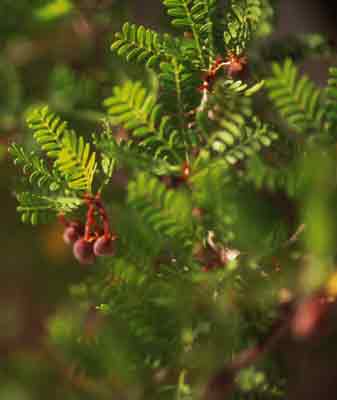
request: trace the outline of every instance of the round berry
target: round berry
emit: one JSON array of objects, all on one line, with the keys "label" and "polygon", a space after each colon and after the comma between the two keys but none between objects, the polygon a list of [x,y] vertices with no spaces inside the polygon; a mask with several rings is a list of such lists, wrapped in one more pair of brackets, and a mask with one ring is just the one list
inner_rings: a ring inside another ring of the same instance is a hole
[{"label": "round berry", "polygon": [[70,245],[76,242],[80,237],[80,233],[78,229],[74,226],[67,226],[69,227],[65,228],[63,235],[63,239],[66,244],[69,245]]},{"label": "round berry", "polygon": [[93,249],[95,255],[98,256],[113,256],[115,253],[115,248],[113,240],[110,238],[106,238],[105,236],[101,236],[95,241]]},{"label": "round berry", "polygon": [[93,252],[93,245],[92,243],[87,241],[83,238],[79,238],[74,244],[73,249],[73,253],[76,259],[82,264],[90,264],[94,263],[95,259],[95,256]]},{"label": "round berry", "polygon": [[72,221],[69,226],[73,227],[78,231],[81,236],[83,235],[85,230],[85,226],[80,222],[76,221]]}]

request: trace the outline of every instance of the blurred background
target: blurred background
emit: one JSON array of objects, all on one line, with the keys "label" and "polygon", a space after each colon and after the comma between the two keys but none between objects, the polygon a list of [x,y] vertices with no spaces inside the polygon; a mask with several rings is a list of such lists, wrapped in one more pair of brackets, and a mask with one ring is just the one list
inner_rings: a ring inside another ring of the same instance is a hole
[{"label": "blurred background", "polygon": [[[60,378],[45,368],[46,379],[38,379],[40,385],[32,384],[41,373],[41,369],[34,368],[34,360],[48,364],[49,360],[41,360],[39,345],[45,332],[45,321],[55,310],[69,301],[69,285],[80,281],[85,274],[73,260],[69,250],[62,242],[62,227],[57,224],[33,228],[20,223],[12,190],[15,180],[16,171],[7,155],[7,144],[13,140],[30,144],[24,122],[24,115],[28,106],[46,102],[67,119],[81,132],[92,133],[100,126],[103,117],[101,103],[110,94],[112,85],[127,76],[136,77],[144,70],[128,66],[109,51],[113,33],[127,20],[163,31],[171,31],[160,0],[0,0],[0,207],[1,211],[0,234],[0,400],[60,399],[62,392],[58,385]],[[320,33],[326,36],[330,44],[337,49],[337,6],[335,1],[305,0],[282,0],[275,3],[277,17],[274,38],[284,38],[293,33]],[[319,83],[325,80],[328,61],[324,60],[304,66],[309,74]]]}]

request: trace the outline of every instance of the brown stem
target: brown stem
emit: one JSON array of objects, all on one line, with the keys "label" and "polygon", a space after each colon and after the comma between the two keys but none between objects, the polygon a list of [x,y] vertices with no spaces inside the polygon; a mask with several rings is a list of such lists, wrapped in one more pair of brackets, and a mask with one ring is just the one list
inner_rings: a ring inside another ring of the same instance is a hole
[{"label": "brown stem", "polygon": [[235,378],[237,374],[241,369],[246,368],[255,363],[267,353],[271,351],[274,347],[288,331],[293,313],[288,304],[286,304],[285,315],[281,316],[271,329],[271,331],[264,343],[258,345],[244,350],[238,354],[234,360],[233,360],[211,378],[206,388],[203,398],[205,400],[218,400],[222,399],[234,389],[235,385]]},{"label": "brown stem", "polygon": [[68,220],[66,219],[64,214],[62,213],[61,212],[58,216],[58,219],[60,223],[66,227],[68,227],[70,224]]},{"label": "brown stem", "polygon": [[99,213],[102,220],[104,233],[104,236],[107,240],[111,238],[111,231],[110,227],[109,218],[105,208],[101,200],[100,195],[98,193],[95,199],[95,203],[97,207]]},{"label": "brown stem", "polygon": [[95,208],[94,204],[88,201],[88,209],[86,222],[85,229],[85,233],[84,238],[86,241],[90,241],[91,236],[91,232],[92,228],[95,223],[94,212],[95,212]]}]

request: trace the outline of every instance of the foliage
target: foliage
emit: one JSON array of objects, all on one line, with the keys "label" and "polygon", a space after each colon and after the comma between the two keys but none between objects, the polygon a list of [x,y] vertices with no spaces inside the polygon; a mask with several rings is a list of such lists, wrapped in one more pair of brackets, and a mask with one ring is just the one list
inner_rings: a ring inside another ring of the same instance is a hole
[{"label": "foliage", "polygon": [[121,125],[130,132],[133,138],[137,140],[138,145],[152,152],[155,159],[160,158],[165,160],[168,157],[175,158],[176,162],[182,160],[179,156],[179,141],[178,132],[170,122],[170,117],[162,114],[162,108],[156,101],[154,95],[147,95],[146,90],[142,87],[140,82],[126,82],[124,87],[114,87],[114,95],[106,100],[105,104],[108,108],[108,113],[111,117],[110,122],[115,125]]},{"label": "foliage", "polygon": [[125,56],[128,62],[135,60],[138,62],[144,62],[147,67],[152,67],[160,61],[162,53],[163,45],[157,33],[149,29],[145,29],[143,25],[138,27],[134,24],[124,23],[122,32],[116,34],[116,40],[111,47],[112,50],[116,50],[119,56]]},{"label": "foliage", "polygon": [[62,122],[60,118],[49,112],[48,107],[43,107],[35,110],[29,115],[27,121],[29,126],[34,132],[34,138],[49,158],[55,159],[54,166],[64,177],[67,182],[69,189],[73,190],[86,191],[91,193],[92,187],[92,183],[96,167],[95,154],[90,152],[90,143],[85,143],[83,137],[77,137],[74,131],[67,129],[67,122]]},{"label": "foliage", "polygon": [[321,94],[320,90],[304,75],[298,80],[298,71],[290,59],[287,59],[282,66],[276,63],[273,66],[273,73],[274,77],[267,82],[270,97],[283,117],[292,128],[300,133],[313,129],[317,129],[321,126],[322,112],[323,110],[319,107]]},{"label": "foliage", "polygon": [[[271,63],[264,58],[263,38],[270,31],[273,10],[268,0],[231,0],[223,8],[220,0],[162,0],[174,28],[182,31],[184,35],[165,34],[128,22],[114,36],[111,50],[129,64],[143,64],[147,72],[146,79],[136,80],[121,74],[110,95],[95,86],[112,80],[100,70],[88,80],[81,80],[69,66],[57,66],[48,87],[50,106],[41,106],[36,100],[26,112],[29,135],[19,144],[10,144],[10,154],[23,173],[15,188],[21,220],[34,224],[62,217],[68,229],[80,225],[79,237],[90,247],[103,232],[106,240],[113,238],[116,249],[110,257],[98,258],[81,282],[71,288],[72,300],[76,299],[76,318],[62,311],[49,321],[47,344],[49,359],[53,352],[64,355],[64,365],[72,364],[71,373],[62,374],[89,398],[107,399],[113,396],[140,399],[190,399],[211,396],[213,377],[221,387],[216,370],[228,365],[222,373],[235,398],[279,399],[285,396],[285,372],[279,370],[280,364],[272,348],[285,333],[296,336],[296,317],[282,314],[287,305],[295,314],[304,297],[324,293],[332,272],[336,246],[334,207],[336,196],[335,162],[337,71],[333,66],[325,88],[318,88],[298,67],[291,58]],[[73,16],[77,2],[51,1],[37,7],[36,16],[46,24]],[[105,96],[103,113],[98,107],[104,92]],[[70,129],[65,119],[68,115],[75,129]],[[281,320],[286,328],[274,331]],[[17,113],[20,108],[15,102],[10,107]],[[19,94],[14,85],[9,93]]]},{"label": "foliage", "polygon": [[226,20],[226,31],[224,32],[224,36],[226,47],[237,54],[241,53],[247,45],[252,35],[257,28],[262,14],[262,2],[259,0],[241,0],[243,1],[231,2],[231,10],[228,12]]},{"label": "foliage", "polygon": [[330,129],[333,135],[336,129],[337,119],[337,108],[336,104],[337,94],[337,68],[332,67],[330,70],[330,77],[328,81],[328,85],[326,89],[326,105],[327,109],[326,113],[326,117],[328,124],[328,129]]}]

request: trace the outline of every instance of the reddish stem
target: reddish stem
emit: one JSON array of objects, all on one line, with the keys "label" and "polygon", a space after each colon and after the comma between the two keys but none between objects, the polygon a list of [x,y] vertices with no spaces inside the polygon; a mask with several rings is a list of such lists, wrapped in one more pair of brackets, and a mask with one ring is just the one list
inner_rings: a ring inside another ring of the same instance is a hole
[{"label": "reddish stem", "polygon": [[95,212],[95,208],[94,204],[89,201],[88,202],[88,207],[87,218],[85,228],[85,233],[84,238],[86,241],[90,241],[91,235],[91,231],[92,227],[95,223],[94,212]]},{"label": "reddish stem", "polygon": [[96,222],[94,216],[96,208],[102,220],[104,237],[108,240],[108,239],[112,238],[111,230],[110,229],[109,218],[105,208],[101,200],[100,193],[99,193],[94,197],[89,194],[84,194],[84,199],[87,203],[88,207],[89,207],[87,215],[87,220],[85,232],[85,240],[90,240],[90,236],[91,230],[97,230]]},{"label": "reddish stem", "polygon": [[100,198],[99,193],[96,198],[96,204],[103,223],[104,236],[107,240],[111,238],[111,232],[110,228],[109,219],[105,208]]},{"label": "reddish stem", "polygon": [[70,224],[68,220],[66,219],[64,214],[62,213],[61,212],[58,216],[59,222],[66,227],[68,227]]},{"label": "reddish stem", "polygon": [[182,178],[183,180],[187,180],[189,178],[191,170],[190,172],[190,166],[188,162],[186,160],[183,164],[181,172],[182,172]]},{"label": "reddish stem", "polygon": [[278,320],[272,327],[268,337],[262,343],[242,351],[228,364],[212,377],[207,386],[203,398],[205,400],[219,400],[224,398],[225,391],[229,392],[233,390],[235,377],[240,370],[248,367],[260,360],[264,355],[272,350],[285,335],[289,329],[293,311],[290,303],[288,304],[284,304],[280,309],[281,314]]}]

